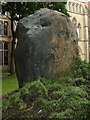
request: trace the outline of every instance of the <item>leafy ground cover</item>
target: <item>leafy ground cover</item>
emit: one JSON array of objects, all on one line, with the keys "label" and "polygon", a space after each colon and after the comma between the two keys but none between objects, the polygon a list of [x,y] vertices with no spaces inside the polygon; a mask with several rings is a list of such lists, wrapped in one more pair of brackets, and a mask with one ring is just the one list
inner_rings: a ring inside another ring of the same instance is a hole
[{"label": "leafy ground cover", "polygon": [[22,119],[23,118],[27,120],[31,118],[46,118],[44,119],[51,118],[60,118],[58,119],[67,118],[79,119],[82,118],[89,118],[90,108],[89,110],[90,102],[90,96],[89,87],[90,79],[90,66],[84,60],[84,62],[79,59],[77,60],[79,61],[74,64],[76,65],[73,65],[72,69],[68,75],[65,76],[65,73],[63,77],[56,80],[48,80],[44,78],[37,78],[39,79],[33,82],[29,83],[27,83],[23,88],[17,89],[19,90],[15,93],[3,99],[3,119],[10,119],[14,118],[15,119],[20,118]]},{"label": "leafy ground cover", "polygon": [[17,79],[15,75],[11,75],[13,76],[9,76],[2,78],[2,96],[5,95],[10,92],[14,90],[18,89],[18,83]]}]

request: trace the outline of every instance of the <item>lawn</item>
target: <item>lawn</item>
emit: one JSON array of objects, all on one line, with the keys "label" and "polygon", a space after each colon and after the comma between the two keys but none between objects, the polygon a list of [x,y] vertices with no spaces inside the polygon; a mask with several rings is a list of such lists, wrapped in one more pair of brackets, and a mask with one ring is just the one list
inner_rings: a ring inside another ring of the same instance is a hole
[{"label": "lawn", "polygon": [[15,75],[11,75],[13,76],[9,76],[2,78],[2,96],[5,95],[10,92],[14,90],[18,89],[18,83],[17,79]]}]

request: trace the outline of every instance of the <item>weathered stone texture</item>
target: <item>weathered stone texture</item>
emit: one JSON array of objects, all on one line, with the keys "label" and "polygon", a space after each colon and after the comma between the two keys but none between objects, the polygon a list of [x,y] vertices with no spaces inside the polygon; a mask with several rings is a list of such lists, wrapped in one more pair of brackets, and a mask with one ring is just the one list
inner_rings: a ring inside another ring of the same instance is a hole
[{"label": "weathered stone texture", "polygon": [[45,8],[35,12],[34,14],[27,16],[29,17],[24,18],[21,20],[20,21],[17,28],[17,34],[18,44],[15,51],[15,58],[16,72],[18,79],[20,87],[22,87],[23,86],[25,82],[29,82],[37,79],[39,76],[44,77],[50,79],[55,79],[57,73],[58,73],[63,70],[68,68],[73,62],[74,56],[78,55],[77,54],[77,42],[78,38],[77,37],[76,32],[72,23],[69,18],[65,15],[59,12],[52,10],[50,10]]}]

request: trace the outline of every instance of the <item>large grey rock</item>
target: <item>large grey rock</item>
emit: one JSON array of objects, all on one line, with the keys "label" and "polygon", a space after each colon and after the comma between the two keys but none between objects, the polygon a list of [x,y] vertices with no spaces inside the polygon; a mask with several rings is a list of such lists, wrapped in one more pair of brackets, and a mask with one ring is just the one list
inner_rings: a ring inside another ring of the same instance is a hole
[{"label": "large grey rock", "polygon": [[61,71],[68,68],[73,62],[74,60],[74,58],[77,54],[77,40],[78,40],[75,29],[72,23],[69,18],[65,15],[59,12],[52,10],[50,10],[45,8],[35,12],[35,13],[26,17],[21,20],[20,21],[17,28],[17,34],[18,44],[15,51],[15,58],[16,72],[18,79],[20,88],[21,87],[25,84],[23,83],[29,82],[35,80],[39,77],[44,77],[50,79],[54,79],[57,77],[57,73],[61,73],[59,72]]}]

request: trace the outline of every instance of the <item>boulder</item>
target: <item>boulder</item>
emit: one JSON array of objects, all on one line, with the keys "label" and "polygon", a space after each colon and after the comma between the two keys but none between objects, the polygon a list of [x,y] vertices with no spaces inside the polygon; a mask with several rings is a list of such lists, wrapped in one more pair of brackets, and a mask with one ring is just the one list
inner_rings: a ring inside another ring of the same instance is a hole
[{"label": "boulder", "polygon": [[[20,20],[18,24],[17,29],[16,36],[17,34],[18,43],[14,53],[15,63],[17,78],[18,76],[19,87],[21,87],[27,82],[33,81],[37,79],[39,77],[43,77],[49,79],[56,79],[57,77],[57,73],[63,70],[68,69],[73,62],[75,57],[78,53],[77,46],[77,42],[78,40],[76,31],[73,24],[69,18],[65,15],[64,14],[57,11],[45,8],[37,11],[33,14],[29,15],[29,16],[24,18]],[[59,78],[59,74],[58,75]]]}]

